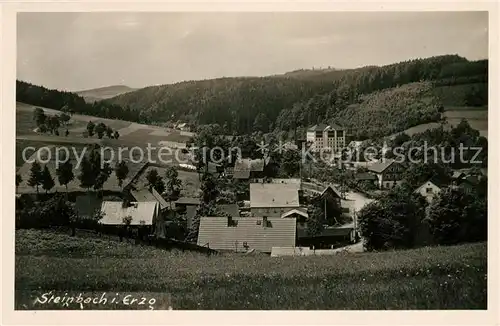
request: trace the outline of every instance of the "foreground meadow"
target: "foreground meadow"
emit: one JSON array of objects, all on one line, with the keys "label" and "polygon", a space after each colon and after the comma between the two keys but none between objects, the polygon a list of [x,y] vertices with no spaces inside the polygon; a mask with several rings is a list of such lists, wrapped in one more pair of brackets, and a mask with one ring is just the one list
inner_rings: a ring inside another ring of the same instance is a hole
[{"label": "foreground meadow", "polygon": [[[20,230],[16,232],[15,285],[15,309],[61,309],[61,304],[34,304],[34,298],[49,291],[56,293],[81,293],[98,296],[104,292],[123,295],[128,294],[157,298],[155,308],[162,309],[306,309],[486,309],[487,265],[486,243],[481,243],[447,247],[424,248],[415,250],[314,257],[295,257],[273,258],[266,255],[242,255],[230,254],[211,256],[191,252],[172,251],[96,238],[71,237],[66,234],[50,231]],[[147,306],[133,306],[117,303],[113,305],[88,305],[83,309],[143,309]]]}]

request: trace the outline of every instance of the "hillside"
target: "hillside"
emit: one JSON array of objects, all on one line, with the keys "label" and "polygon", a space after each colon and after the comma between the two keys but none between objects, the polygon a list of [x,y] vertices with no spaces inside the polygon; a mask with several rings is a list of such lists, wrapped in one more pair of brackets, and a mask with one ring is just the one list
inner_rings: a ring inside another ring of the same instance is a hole
[{"label": "hillside", "polygon": [[[62,309],[58,304],[34,305],[34,295],[51,291],[76,295],[82,291],[85,295],[106,292],[131,294],[157,298],[154,309],[217,309],[351,309],[358,310],[381,309],[486,309],[487,289],[487,256],[486,243],[467,244],[447,247],[433,247],[410,250],[330,256],[274,258],[269,256],[227,254],[209,257],[199,253],[171,251],[113,241],[105,236],[97,237],[92,233],[77,231],[76,238],[60,232],[33,230],[17,230],[15,238],[15,309]],[[148,309],[148,305],[140,306],[112,305],[100,305],[99,309]],[[96,308],[89,304],[82,309]]]},{"label": "hillside", "polygon": [[[230,78],[186,82],[145,88],[109,99],[105,102],[129,107],[134,110],[146,110],[158,119],[180,119],[202,124],[216,123],[225,124],[229,132],[246,133],[259,130],[265,132],[278,128],[285,131],[300,127],[306,127],[321,121],[329,121],[339,112],[358,102],[363,95],[415,82],[428,81],[444,87],[459,84],[465,85],[470,82],[487,81],[487,60],[472,62],[458,56],[450,55],[407,61],[381,67],[371,66],[356,69],[338,70],[333,69],[315,70],[299,70],[285,74],[268,77]],[[420,120],[417,116],[413,124],[428,122],[427,116]],[[292,114],[290,120],[283,116]]]},{"label": "hillside", "polygon": [[91,89],[80,91],[74,92],[78,95],[84,98],[86,102],[92,102],[110,98],[123,94],[136,90],[124,85],[114,85],[112,86],[103,87],[99,88]]},{"label": "hillside", "polygon": [[[58,109],[68,104],[74,112],[109,118],[114,118],[143,123],[158,123],[181,120],[196,125],[217,123],[224,127],[226,133],[241,134],[254,132],[285,131],[301,130],[319,122],[328,122],[339,116],[348,127],[357,128],[358,122],[347,120],[351,115],[360,121],[374,122],[385,133],[391,133],[434,120],[435,116],[426,114],[412,117],[411,123],[398,123],[394,126],[393,121],[387,120],[385,115],[370,119],[356,117],[365,113],[352,112],[355,107],[365,101],[363,96],[383,90],[396,89],[401,86],[417,82],[431,82],[434,88],[442,90],[434,95],[442,102],[456,97],[449,95],[455,86],[461,85],[465,106],[487,106],[487,60],[471,61],[456,55],[446,55],[401,62],[381,67],[373,66],[341,70],[331,69],[298,70],[285,74],[263,77],[241,77],[181,82],[176,84],[147,87],[90,104],[77,94],[55,91],[18,81],[17,86],[18,101]],[[402,119],[405,110],[389,115],[397,120]],[[387,110],[407,103],[405,99],[399,104],[389,104]],[[353,135],[357,137],[372,137],[378,135],[370,133]],[[433,112],[434,108],[418,108],[419,112]]]}]

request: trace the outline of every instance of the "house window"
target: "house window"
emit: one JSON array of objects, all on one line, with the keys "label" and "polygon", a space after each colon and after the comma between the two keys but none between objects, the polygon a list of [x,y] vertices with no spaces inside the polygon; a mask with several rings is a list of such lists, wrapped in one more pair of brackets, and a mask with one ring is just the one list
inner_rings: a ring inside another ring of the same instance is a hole
[{"label": "house window", "polygon": [[266,227],[268,226],[268,219],[265,215],[263,218],[263,226]]},{"label": "house window", "polygon": [[427,187],[426,189],[426,193],[428,193],[428,194],[433,192],[433,189],[431,187]]}]

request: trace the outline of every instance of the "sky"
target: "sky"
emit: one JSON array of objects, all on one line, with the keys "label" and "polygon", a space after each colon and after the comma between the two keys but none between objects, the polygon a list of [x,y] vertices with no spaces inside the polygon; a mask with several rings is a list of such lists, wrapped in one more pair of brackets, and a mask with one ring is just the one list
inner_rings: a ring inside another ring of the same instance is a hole
[{"label": "sky", "polygon": [[112,85],[125,85],[136,88],[192,80],[238,76],[263,76],[316,67],[352,68],[370,65],[384,65],[411,59],[446,54],[457,54],[472,60],[488,58],[488,12],[347,12],[193,13],[24,13],[17,16],[17,79],[54,89],[76,91]]}]

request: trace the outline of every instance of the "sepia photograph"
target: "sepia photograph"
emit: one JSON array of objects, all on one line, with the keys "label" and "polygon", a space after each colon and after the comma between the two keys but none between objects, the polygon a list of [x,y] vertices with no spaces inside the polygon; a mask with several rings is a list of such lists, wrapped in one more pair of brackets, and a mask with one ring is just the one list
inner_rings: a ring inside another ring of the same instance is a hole
[{"label": "sepia photograph", "polygon": [[16,18],[15,150],[15,199],[14,310],[488,310],[488,121],[489,11],[143,12],[88,12],[18,12]]}]

